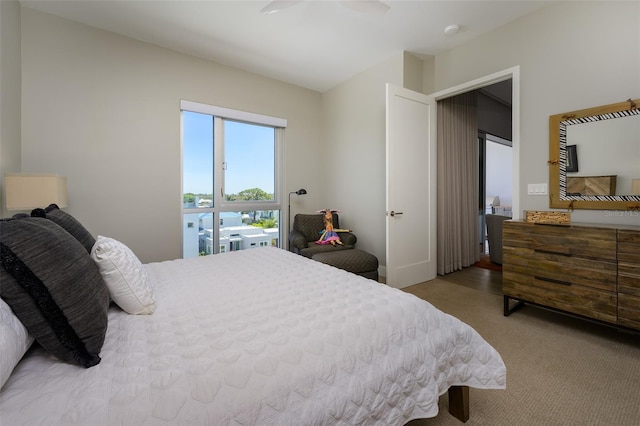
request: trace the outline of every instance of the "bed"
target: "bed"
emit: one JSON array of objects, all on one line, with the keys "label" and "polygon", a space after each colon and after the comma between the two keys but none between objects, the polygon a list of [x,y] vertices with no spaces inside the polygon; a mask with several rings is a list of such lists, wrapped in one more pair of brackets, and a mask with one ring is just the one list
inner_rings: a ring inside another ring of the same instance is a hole
[{"label": "bed", "polygon": [[[413,295],[277,248],[266,247],[195,258],[142,264],[123,243],[104,237],[83,242],[68,231],[65,241],[77,251],[60,270],[73,269],[85,255],[94,262],[107,290],[106,305],[102,300],[90,320],[81,318],[79,328],[105,312],[103,341],[95,344],[95,333],[82,331],[80,337],[93,352],[86,357],[48,348],[47,340],[29,330],[15,331],[20,324],[6,308],[2,313],[3,365],[12,357],[17,360],[6,375],[0,394],[0,422],[4,425],[41,424],[53,425],[174,424],[220,425],[369,424],[402,425],[413,419],[434,417],[438,412],[438,398],[448,391],[454,407],[458,403],[463,421],[468,410],[468,388],[505,389],[506,368],[499,354],[472,328]],[[8,275],[9,253],[31,265],[30,253],[15,244],[11,228],[17,220],[2,221],[3,300],[21,310],[7,283],[16,277]],[[56,239],[65,231],[47,216],[21,219],[16,229],[24,236],[27,222],[55,229]],[[24,352],[5,342],[12,336],[25,347]],[[57,290],[47,277],[45,284],[55,297]],[[76,268],[83,272],[94,267],[88,264]],[[75,315],[70,307],[62,306],[69,316]],[[82,289],[74,288],[71,298]],[[119,280],[120,290],[111,282]]]}]

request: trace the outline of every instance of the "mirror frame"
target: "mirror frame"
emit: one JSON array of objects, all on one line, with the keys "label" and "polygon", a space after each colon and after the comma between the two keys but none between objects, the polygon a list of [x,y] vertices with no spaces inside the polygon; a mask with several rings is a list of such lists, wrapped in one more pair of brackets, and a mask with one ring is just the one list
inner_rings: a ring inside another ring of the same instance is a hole
[{"label": "mirror frame", "polygon": [[609,210],[640,210],[640,195],[588,196],[566,195],[566,168],[567,154],[566,127],[570,125],[636,115],[640,115],[640,99],[630,100],[623,102],[552,115],[549,118],[549,186],[550,208]]}]

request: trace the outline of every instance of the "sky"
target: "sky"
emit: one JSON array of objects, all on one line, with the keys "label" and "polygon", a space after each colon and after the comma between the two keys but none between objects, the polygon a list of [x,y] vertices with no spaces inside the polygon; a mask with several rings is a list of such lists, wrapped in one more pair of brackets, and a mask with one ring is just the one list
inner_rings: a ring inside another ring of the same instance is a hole
[{"label": "sky", "polygon": [[[257,187],[268,193],[274,193],[275,160],[275,133],[273,128],[225,120],[224,124],[225,144],[225,159],[227,166],[225,173],[225,194],[235,194],[243,190]],[[205,114],[183,111],[183,171],[184,175],[183,192],[200,193],[209,194],[213,192],[213,122],[213,117]]]}]

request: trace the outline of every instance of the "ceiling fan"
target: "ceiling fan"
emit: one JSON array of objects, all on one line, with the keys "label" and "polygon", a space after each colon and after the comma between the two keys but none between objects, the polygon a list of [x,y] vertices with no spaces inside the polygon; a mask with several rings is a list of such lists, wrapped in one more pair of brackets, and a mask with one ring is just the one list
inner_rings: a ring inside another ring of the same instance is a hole
[{"label": "ceiling fan", "polygon": [[[355,11],[364,13],[381,14],[386,13],[391,7],[379,0],[338,0],[336,2],[347,8]],[[260,11],[264,14],[271,14],[293,6],[303,2],[304,0],[273,0]]]}]

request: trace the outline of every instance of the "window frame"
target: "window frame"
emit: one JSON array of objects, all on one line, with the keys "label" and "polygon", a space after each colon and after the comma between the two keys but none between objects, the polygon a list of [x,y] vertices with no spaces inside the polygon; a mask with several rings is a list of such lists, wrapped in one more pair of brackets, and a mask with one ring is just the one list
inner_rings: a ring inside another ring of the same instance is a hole
[{"label": "window frame", "polygon": [[[180,100],[180,187],[179,200],[181,208],[180,218],[181,228],[181,255],[184,259],[184,214],[192,214],[211,213],[213,217],[213,223],[218,225],[213,227],[214,254],[220,253],[219,241],[220,237],[220,213],[248,210],[276,210],[280,212],[279,216],[278,231],[279,235],[278,240],[282,248],[284,231],[283,227],[285,216],[282,208],[284,200],[284,130],[288,124],[286,119],[221,107],[185,100]],[[274,200],[258,200],[250,202],[226,201],[224,195],[225,182],[224,177],[224,119],[254,125],[260,125],[274,128],[274,175]],[[183,207],[184,175],[184,128],[183,111],[206,114],[213,116],[213,159],[214,163],[213,172],[213,206],[188,208]]]}]

